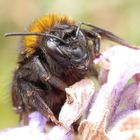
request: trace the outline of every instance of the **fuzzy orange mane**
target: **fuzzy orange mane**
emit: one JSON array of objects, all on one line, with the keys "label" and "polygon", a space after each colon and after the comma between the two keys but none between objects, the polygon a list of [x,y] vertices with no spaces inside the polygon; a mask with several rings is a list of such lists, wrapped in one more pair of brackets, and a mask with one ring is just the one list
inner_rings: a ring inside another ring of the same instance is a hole
[{"label": "fuzzy orange mane", "polygon": [[[27,32],[39,32],[43,33],[46,32],[50,32],[48,31],[52,29],[50,28],[52,28],[57,24],[66,24],[71,25],[75,24],[75,21],[70,18],[70,17],[57,14],[50,14],[46,16],[43,16],[33,22],[29,27]],[[26,55],[30,55],[34,53],[38,44],[39,41],[41,37],[37,36],[25,36],[24,38],[23,36],[24,52]]]}]

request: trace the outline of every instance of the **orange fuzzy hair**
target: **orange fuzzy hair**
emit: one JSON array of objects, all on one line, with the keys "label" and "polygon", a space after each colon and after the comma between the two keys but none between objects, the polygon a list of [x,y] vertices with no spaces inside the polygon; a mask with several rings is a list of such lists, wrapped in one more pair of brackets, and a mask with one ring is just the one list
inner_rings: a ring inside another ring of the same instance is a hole
[{"label": "orange fuzzy hair", "polygon": [[[29,26],[28,31],[29,32],[41,32],[39,33],[49,32],[51,29],[52,28],[57,24],[63,24],[74,25],[75,23],[75,21],[70,18],[70,17],[57,14],[48,14],[50,15],[40,17],[40,18],[36,20]],[[29,56],[30,55],[34,53],[38,44],[38,43],[41,38],[42,37],[36,36],[25,36],[24,38],[23,36],[24,52],[25,54]]]}]

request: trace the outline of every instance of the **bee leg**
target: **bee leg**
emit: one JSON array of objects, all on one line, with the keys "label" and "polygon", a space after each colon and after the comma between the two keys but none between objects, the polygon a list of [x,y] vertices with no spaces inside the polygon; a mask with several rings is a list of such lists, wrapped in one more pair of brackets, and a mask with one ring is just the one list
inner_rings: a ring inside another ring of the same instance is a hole
[{"label": "bee leg", "polygon": [[20,122],[24,125],[28,125],[28,114],[33,111],[37,110],[38,111],[44,116],[48,118],[49,117],[52,121],[53,122],[57,124],[59,123],[57,119],[55,117],[53,113],[46,103],[44,102],[43,97],[46,96],[46,92],[43,90],[38,88],[32,83],[27,80],[19,78],[18,77],[18,73],[15,74],[17,75],[15,75],[12,87],[12,100],[15,111],[20,115]]},{"label": "bee leg", "polygon": [[86,34],[87,37],[92,40],[93,44],[93,47],[90,49],[92,49],[93,59],[98,58],[100,55],[100,42],[101,38],[100,34],[99,34],[96,32],[92,30],[88,30],[82,29],[83,33]]},{"label": "bee leg", "polygon": [[[47,96],[45,91],[37,87],[31,82],[21,79],[17,82],[20,82],[18,83],[16,88],[21,90],[17,90],[16,94],[18,94],[20,98],[21,98],[23,102],[22,102],[24,107],[24,111],[23,109],[21,113],[20,112],[23,122],[24,122],[28,120],[28,115],[29,113],[36,110],[41,113],[41,114],[47,118],[50,118],[55,124],[59,124],[59,122],[56,118],[54,114],[51,110],[47,104],[43,99],[43,97],[44,99],[46,95]],[[26,118],[27,120],[25,120]],[[25,126],[25,123],[24,124]]]},{"label": "bee leg", "polygon": [[34,60],[34,66],[39,70],[37,70],[41,81],[42,81],[45,85],[47,81],[48,82],[53,86],[63,91],[64,91],[66,90],[64,89],[68,87],[66,83],[59,78],[51,74],[51,72],[45,67],[43,65],[40,61],[38,57],[35,57]]},{"label": "bee leg", "polygon": [[54,114],[49,107],[44,101],[36,90],[31,90],[26,92],[28,93],[26,94],[27,96],[29,105],[30,105],[37,109],[41,114],[47,118],[50,118],[52,122],[54,122],[56,124],[60,124],[60,123],[56,118]]},{"label": "bee leg", "polygon": [[16,94],[15,89],[16,91],[16,86],[15,84],[12,88],[12,102],[14,109],[15,112],[19,114],[20,118],[19,116],[19,121],[21,122],[21,126],[23,124],[24,125],[28,125],[28,114],[25,109],[24,103],[20,94]]},{"label": "bee leg", "polygon": [[[95,58],[98,58],[100,55],[100,44],[101,36],[97,33],[95,31],[91,31],[91,35],[94,37],[92,38],[93,44],[93,48],[92,46],[93,51],[91,52],[94,52],[95,56]],[[94,38],[96,39],[93,39]]]}]

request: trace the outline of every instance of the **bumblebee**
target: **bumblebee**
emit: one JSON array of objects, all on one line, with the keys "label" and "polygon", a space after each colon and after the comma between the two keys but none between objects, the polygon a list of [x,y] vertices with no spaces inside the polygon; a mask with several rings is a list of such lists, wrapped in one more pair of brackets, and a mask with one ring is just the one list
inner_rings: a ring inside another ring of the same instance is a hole
[{"label": "bumblebee", "polygon": [[43,115],[50,118],[54,122],[57,124],[59,123],[57,118],[62,107],[66,99],[65,88],[84,78],[87,73],[93,64],[94,59],[100,56],[100,47],[101,39],[105,38],[128,47],[134,47],[119,37],[108,31],[94,25],[81,22],[77,24],[74,20],[67,16],[55,14],[49,14],[49,15],[41,17],[35,20],[29,27],[26,32],[16,33],[7,33],[6,36],[22,36],[19,54],[19,58],[17,63],[18,67],[16,69],[14,73],[11,92],[13,105],[16,110],[20,115],[23,120],[25,115],[33,111],[39,111]]}]

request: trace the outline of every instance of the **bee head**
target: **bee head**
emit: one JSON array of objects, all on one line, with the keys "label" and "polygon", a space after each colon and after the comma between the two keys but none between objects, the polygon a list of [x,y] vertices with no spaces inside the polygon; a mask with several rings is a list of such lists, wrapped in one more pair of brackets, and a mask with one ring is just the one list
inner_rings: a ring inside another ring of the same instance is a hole
[{"label": "bee head", "polygon": [[74,21],[70,18],[69,17],[55,14],[49,14],[51,15],[44,16],[34,21],[29,27],[27,31],[28,32],[18,33],[9,33],[5,35],[8,36],[23,36],[22,43],[23,41],[23,50],[22,54],[25,54],[25,56],[32,56],[32,54],[36,53],[37,50],[40,49],[44,52],[42,53],[48,54],[52,57],[59,63],[63,65],[67,66],[71,68],[72,67],[79,69],[86,69],[89,63],[88,61],[89,59],[89,51],[87,47],[87,40],[85,36],[79,26],[76,25]]},{"label": "bee head", "polygon": [[56,37],[44,37],[42,41],[43,45],[43,47],[55,60],[63,65],[70,67],[73,67],[82,69],[82,65],[84,70],[88,65],[87,60],[88,58],[89,60],[89,52],[87,46],[87,41],[84,35],[81,30],[79,30],[78,26],[64,25],[56,25],[49,33],[50,35],[54,35]]}]

